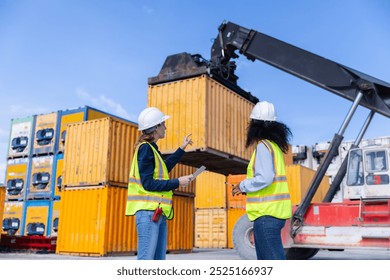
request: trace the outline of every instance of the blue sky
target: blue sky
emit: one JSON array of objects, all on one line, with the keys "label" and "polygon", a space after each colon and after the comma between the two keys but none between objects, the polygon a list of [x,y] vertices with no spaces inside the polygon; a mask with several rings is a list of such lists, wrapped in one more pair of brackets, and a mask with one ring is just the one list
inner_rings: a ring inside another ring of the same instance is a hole
[{"label": "blue sky", "polygon": [[[293,0],[214,1],[152,0],[136,1],[114,0],[110,1],[62,0],[0,0],[0,99],[3,106],[0,115],[0,184],[4,179],[9,132],[11,119],[46,113],[88,105],[136,122],[137,116],[147,104],[147,79],[158,74],[167,56],[182,52],[197,53],[209,60],[212,41],[217,35],[218,26],[226,20],[266,34],[390,83],[390,0],[329,0],[325,1]],[[274,103],[280,120],[290,126],[294,135],[292,145],[312,145],[317,142],[330,141],[338,130],[350,107],[351,102],[314,86],[259,61],[252,62],[241,56],[237,61],[238,84],[261,100],[267,100]],[[364,139],[390,135],[390,126],[387,118],[376,115]],[[361,107],[356,114],[345,134],[345,140],[354,140],[369,111]]]}]

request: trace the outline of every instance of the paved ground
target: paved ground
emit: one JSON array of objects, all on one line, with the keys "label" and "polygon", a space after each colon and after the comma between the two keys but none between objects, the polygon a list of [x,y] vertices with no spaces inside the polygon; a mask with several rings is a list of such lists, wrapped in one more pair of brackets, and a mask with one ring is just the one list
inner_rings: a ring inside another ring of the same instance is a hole
[{"label": "paved ground", "polygon": [[[334,251],[320,250],[313,259],[316,260],[390,260],[390,251],[378,250],[356,250]],[[55,260],[72,260],[83,259],[87,260],[96,259],[100,260],[105,259],[110,260],[114,259],[121,260],[135,260],[137,256],[111,256],[98,258],[96,257],[86,257],[63,255],[42,253],[14,252],[10,252],[8,253],[0,253],[0,259],[17,260],[44,260],[48,259]],[[170,260],[239,260],[240,258],[233,249],[201,249],[195,248],[192,253],[178,254],[167,254],[167,259]]]}]

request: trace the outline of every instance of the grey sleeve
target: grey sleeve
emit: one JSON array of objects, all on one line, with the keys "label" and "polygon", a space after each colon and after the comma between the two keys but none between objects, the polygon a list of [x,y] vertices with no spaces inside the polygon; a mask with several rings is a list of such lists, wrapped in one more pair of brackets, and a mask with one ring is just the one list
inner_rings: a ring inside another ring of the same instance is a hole
[{"label": "grey sleeve", "polygon": [[247,193],[251,192],[255,192],[262,189],[266,187],[272,183],[275,176],[274,164],[271,152],[267,148],[263,143],[257,144],[257,151],[255,161],[255,171],[254,178],[249,178],[244,180],[240,183],[240,187],[241,191]]}]

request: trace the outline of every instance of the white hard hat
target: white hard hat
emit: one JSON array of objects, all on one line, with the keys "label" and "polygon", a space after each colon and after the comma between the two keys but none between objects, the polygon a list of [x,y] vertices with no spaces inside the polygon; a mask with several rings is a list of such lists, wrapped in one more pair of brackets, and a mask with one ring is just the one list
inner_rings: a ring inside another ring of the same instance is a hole
[{"label": "white hard hat", "polygon": [[141,112],[138,118],[138,130],[143,131],[149,128],[151,128],[158,125],[162,123],[166,120],[170,118],[170,116],[163,114],[158,108],[152,107],[148,107]]},{"label": "white hard hat", "polygon": [[276,113],[273,104],[266,101],[261,101],[263,102],[258,102],[254,107],[251,113],[250,118],[252,119],[268,121],[276,121]]}]

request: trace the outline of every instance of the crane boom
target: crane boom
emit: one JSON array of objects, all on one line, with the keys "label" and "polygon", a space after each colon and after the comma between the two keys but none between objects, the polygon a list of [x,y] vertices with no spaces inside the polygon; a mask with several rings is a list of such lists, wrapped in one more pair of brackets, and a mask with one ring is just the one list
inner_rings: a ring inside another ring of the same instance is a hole
[{"label": "crane boom", "polygon": [[251,61],[259,60],[304,80],[340,96],[349,100],[354,101],[359,91],[363,91],[363,97],[359,104],[377,113],[390,117],[390,84],[353,69],[294,46],[264,34],[257,31],[248,29],[230,22],[220,24],[219,33],[213,44],[211,51],[211,71],[221,76],[228,77],[235,68],[231,59],[239,56],[234,52],[237,50]]},{"label": "crane boom", "polygon": [[[376,112],[390,118],[390,84],[381,80],[312,53],[274,38],[254,30],[251,30],[230,22],[225,22],[220,25],[218,35],[213,44],[211,51],[211,57],[209,67],[212,74],[236,81],[237,77],[234,73],[236,66],[232,58],[237,58],[236,50],[252,61],[259,60],[351,101],[354,101],[339,131],[335,134],[324,160],[318,169],[301,203],[293,215],[291,223],[291,236],[294,237],[303,223],[304,216],[325,174],[343,139],[343,134],[358,106],[364,106],[370,110],[369,121]],[[334,190],[330,190],[326,197],[329,202],[333,197]],[[345,176],[345,168],[340,172],[339,179]],[[367,127],[362,130],[365,131]]]}]

